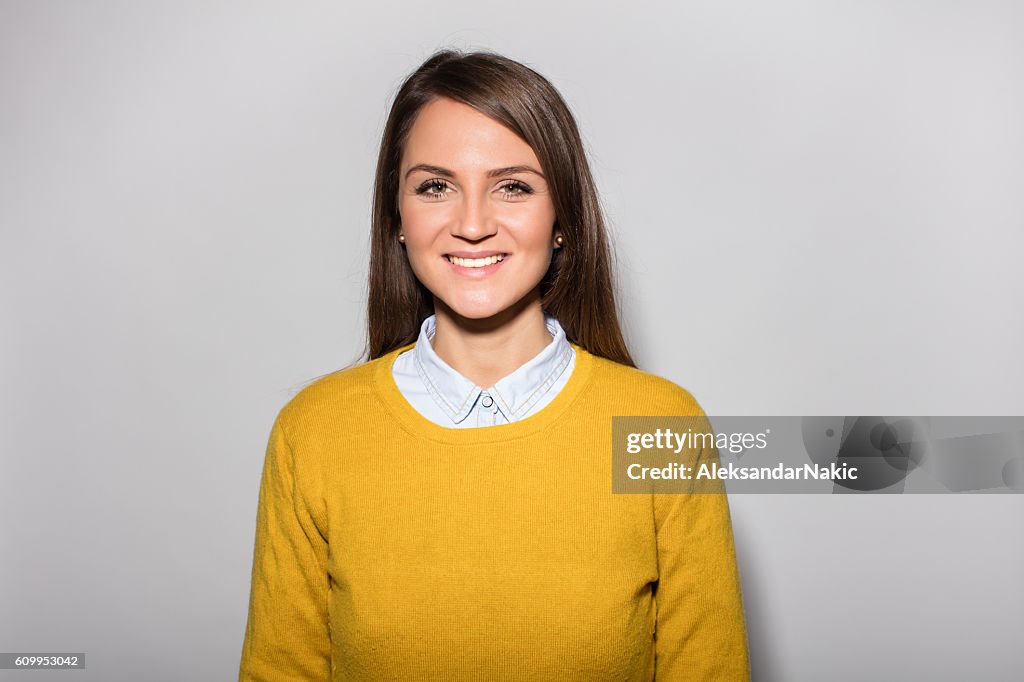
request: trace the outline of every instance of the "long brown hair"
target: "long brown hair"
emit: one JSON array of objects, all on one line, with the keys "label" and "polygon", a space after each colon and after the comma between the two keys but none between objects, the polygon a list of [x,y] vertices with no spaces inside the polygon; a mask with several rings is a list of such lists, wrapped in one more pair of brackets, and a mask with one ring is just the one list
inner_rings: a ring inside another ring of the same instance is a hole
[{"label": "long brown hair", "polygon": [[373,204],[367,317],[368,341],[364,354],[371,360],[416,340],[421,322],[434,312],[432,294],[417,279],[397,238],[401,226],[398,208],[399,167],[404,146],[419,110],[433,99],[445,97],[467,104],[514,132],[532,147],[543,169],[555,208],[555,227],[564,237],[566,245],[554,251],[550,268],[541,282],[542,309],[560,322],[569,340],[593,354],[635,367],[619,326],[611,269],[611,257],[602,210],[576,122],[560,94],[549,81],[529,67],[486,50],[466,53],[446,48],[433,54],[403,82],[394,100],[383,132],[377,165]]}]

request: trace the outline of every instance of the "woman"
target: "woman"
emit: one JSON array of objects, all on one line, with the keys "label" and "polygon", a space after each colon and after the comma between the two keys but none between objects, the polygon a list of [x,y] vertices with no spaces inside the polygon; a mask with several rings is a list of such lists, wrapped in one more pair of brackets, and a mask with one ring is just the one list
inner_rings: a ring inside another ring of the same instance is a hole
[{"label": "woman", "polygon": [[603,220],[577,127],[562,98],[547,80],[526,66],[494,54],[441,51],[410,75],[396,96],[383,135],[376,178],[369,288],[369,361],[316,380],[282,408],[271,430],[260,493],[250,603],[240,674],[241,680],[741,680],[749,678],[743,611],[726,496],[611,494],[611,418],[615,415],[702,415],[694,397],[673,383],[636,369],[618,327]]}]

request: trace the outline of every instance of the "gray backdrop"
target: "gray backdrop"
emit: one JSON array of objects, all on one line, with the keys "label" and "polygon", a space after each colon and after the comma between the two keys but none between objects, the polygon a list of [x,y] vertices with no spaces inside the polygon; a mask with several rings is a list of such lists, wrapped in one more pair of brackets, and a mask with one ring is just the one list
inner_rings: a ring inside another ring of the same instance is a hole
[{"label": "gray backdrop", "polygon": [[[591,2],[440,3],[16,2],[0,1],[0,345],[0,531],[0,651],[85,651],[89,665],[83,672],[0,672],[2,680],[212,680],[236,677],[246,613],[259,476],[271,421],[284,402],[309,379],[349,364],[361,350],[371,186],[379,135],[391,96],[404,76],[439,46],[491,48],[532,65],[555,82],[578,116],[615,234],[627,335],[643,367],[689,388],[711,414],[1024,414],[1024,286],[1020,269],[1024,235],[1024,9],[1016,2],[709,2],[599,5]],[[732,497],[755,680],[1018,679],[1024,598],[1021,496],[749,496]]]}]

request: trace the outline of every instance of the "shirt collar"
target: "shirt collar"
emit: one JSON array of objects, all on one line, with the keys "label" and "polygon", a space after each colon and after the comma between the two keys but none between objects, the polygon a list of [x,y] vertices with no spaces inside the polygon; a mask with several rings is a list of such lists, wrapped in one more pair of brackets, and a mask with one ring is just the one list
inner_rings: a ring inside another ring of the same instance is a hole
[{"label": "shirt collar", "polygon": [[[573,351],[561,326],[554,317],[545,314],[545,324],[553,340],[533,358],[486,390],[493,397],[495,404],[509,422],[519,420],[551,388],[573,357]],[[431,315],[422,323],[416,343],[412,351],[415,366],[428,392],[446,414],[456,423],[462,422],[471,412],[485,389],[478,386],[455,370],[436,354],[431,343],[436,331],[436,315]]]}]

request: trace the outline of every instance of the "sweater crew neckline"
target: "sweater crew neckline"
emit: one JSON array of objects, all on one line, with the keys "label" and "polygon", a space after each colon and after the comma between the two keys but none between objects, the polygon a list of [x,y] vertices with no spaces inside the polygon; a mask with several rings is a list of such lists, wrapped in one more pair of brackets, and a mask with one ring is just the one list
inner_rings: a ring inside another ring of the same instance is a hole
[{"label": "sweater crew neckline", "polygon": [[566,384],[548,405],[533,415],[511,423],[470,428],[450,428],[436,424],[418,412],[408,401],[398,388],[393,376],[393,365],[399,354],[415,347],[416,341],[394,350],[379,358],[374,373],[375,388],[385,407],[403,428],[414,436],[438,442],[456,444],[479,444],[509,440],[529,436],[547,427],[559,417],[583,391],[590,378],[594,356],[573,342],[569,343],[576,352],[575,367]]}]

